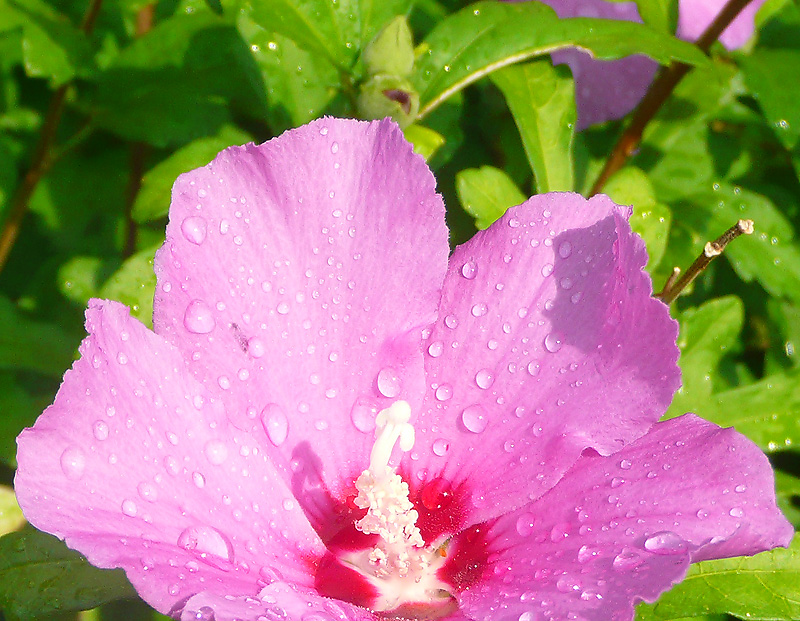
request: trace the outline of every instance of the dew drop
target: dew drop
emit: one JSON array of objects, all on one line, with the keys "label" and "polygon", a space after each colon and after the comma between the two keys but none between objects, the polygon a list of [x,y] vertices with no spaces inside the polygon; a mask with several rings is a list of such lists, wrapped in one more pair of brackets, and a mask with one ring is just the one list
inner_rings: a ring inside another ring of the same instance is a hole
[{"label": "dew drop", "polygon": [[252,337],[248,342],[248,351],[252,357],[257,359],[263,357],[266,352],[266,347],[264,343],[260,338],[256,337]]},{"label": "dew drop", "polygon": [[527,370],[530,375],[534,377],[538,375],[540,371],[540,364],[534,361],[530,362],[527,366]]},{"label": "dew drop", "polygon": [[158,497],[158,492],[156,486],[150,483],[146,482],[141,482],[137,487],[138,495],[144,500],[148,502],[155,502]]},{"label": "dew drop", "polygon": [[286,302],[282,302],[277,305],[276,310],[278,314],[283,315],[287,315],[289,312],[289,306]]},{"label": "dew drop", "polygon": [[183,322],[185,327],[189,332],[197,334],[206,334],[212,331],[215,326],[215,320],[209,307],[204,301],[195,298],[187,307],[184,316]]},{"label": "dew drop", "polygon": [[435,392],[435,396],[438,401],[444,401],[449,400],[452,396],[452,386],[449,384],[443,384],[438,386]]},{"label": "dew drop", "polygon": [[555,353],[559,351],[562,347],[563,343],[563,336],[556,332],[552,332],[547,335],[544,340],[544,346],[547,351],[551,353]]},{"label": "dew drop", "polygon": [[615,557],[612,563],[614,569],[620,572],[626,572],[631,571],[642,565],[644,562],[642,555],[637,551],[630,548],[626,547],[617,555]]},{"label": "dew drop", "polygon": [[60,461],[61,468],[67,479],[75,481],[80,479],[84,475],[86,464],[86,457],[82,449],[73,446],[65,449],[61,456]]},{"label": "dew drop", "polygon": [[550,537],[551,541],[556,542],[560,542],[569,537],[572,527],[570,523],[566,522],[562,522],[557,524],[553,526],[550,533]]},{"label": "dew drop", "polygon": [[729,514],[731,517],[740,518],[744,516],[744,511],[739,507],[732,507],[734,508],[730,509]]},{"label": "dew drop", "polygon": [[260,417],[261,422],[267,436],[272,444],[277,447],[281,445],[286,439],[288,435],[288,419],[283,409],[277,403],[269,403],[262,411]]},{"label": "dew drop", "polygon": [[423,506],[429,510],[434,510],[441,509],[447,506],[451,503],[453,498],[451,488],[448,482],[442,478],[435,478],[424,485],[420,493],[420,498]]},{"label": "dew drop", "polygon": [[583,545],[578,551],[577,556],[579,563],[585,563],[599,555],[599,551],[597,548],[585,545]]},{"label": "dew drop", "polygon": [[487,306],[482,303],[478,303],[473,305],[471,309],[471,314],[475,317],[481,317],[486,315],[488,310]]},{"label": "dew drop", "polygon": [[744,484],[740,484],[740,485],[735,486],[734,491],[737,493],[741,493],[745,492],[747,488],[746,487]]},{"label": "dew drop", "polygon": [[192,473],[192,479],[194,484],[197,488],[201,489],[205,487],[206,481],[205,476],[201,473],[196,471]]},{"label": "dew drop", "polygon": [[516,530],[519,535],[523,537],[528,537],[534,532],[536,520],[534,515],[525,511],[518,518],[516,522]]},{"label": "dew drop", "polygon": [[213,465],[220,465],[225,462],[228,456],[228,448],[224,442],[217,440],[211,440],[205,444],[204,451],[207,460]]},{"label": "dew drop", "polygon": [[482,369],[477,372],[475,377],[475,381],[477,386],[482,389],[487,389],[491,387],[494,381],[494,375],[490,370],[486,369]]},{"label": "dew drop", "polygon": [[121,509],[124,515],[131,517],[136,516],[138,510],[136,505],[134,501],[126,499],[122,502]]},{"label": "dew drop", "polygon": [[542,267],[541,272],[542,276],[546,278],[552,274],[554,267],[551,263],[547,263]]},{"label": "dew drop", "polygon": [[632,465],[631,461],[627,459],[620,460],[619,467],[624,470],[628,470],[631,469]]},{"label": "dew drop", "polygon": [[392,398],[396,397],[400,394],[401,386],[401,379],[395,370],[389,367],[385,367],[379,371],[377,378],[377,386],[380,393],[387,398]]},{"label": "dew drop", "polygon": [[197,245],[202,244],[206,237],[207,231],[207,225],[204,218],[197,216],[192,216],[184,219],[181,225],[181,230],[184,237],[191,243]]},{"label": "dew drop", "polygon": [[375,429],[378,410],[377,406],[367,399],[361,397],[357,399],[352,408],[350,414],[351,421],[357,430],[363,433],[370,433]]},{"label": "dew drop", "polygon": [[444,318],[444,322],[447,327],[451,329],[455,329],[458,325],[458,319],[453,315],[448,315]]},{"label": "dew drop", "polygon": [[201,525],[187,528],[180,533],[177,542],[179,547],[196,555],[205,562],[222,569],[227,568],[220,562],[231,563],[233,558],[233,548],[229,539],[219,531],[209,526]]},{"label": "dew drop", "polygon": [[428,352],[431,357],[436,358],[442,355],[444,348],[442,341],[436,341],[432,342],[428,348]]},{"label": "dew drop", "polygon": [[475,278],[477,273],[477,264],[471,260],[464,263],[461,269],[461,273],[464,278],[471,280]]},{"label": "dew drop", "polygon": [[330,150],[332,154],[334,154],[338,153],[339,149],[339,145],[338,143],[334,141],[331,145]]},{"label": "dew drop", "polygon": [[191,618],[195,621],[215,621],[215,616],[214,612],[212,608],[208,606],[201,606],[198,610],[193,612]]},{"label": "dew drop", "polygon": [[98,441],[102,441],[107,439],[109,435],[109,427],[103,420],[99,420],[94,422],[93,429],[93,435]]},{"label": "dew drop", "polygon": [[644,543],[645,549],[657,555],[670,555],[684,553],[687,549],[687,543],[677,534],[671,531],[662,531],[646,539]]},{"label": "dew drop", "polygon": [[558,251],[560,257],[565,259],[569,257],[572,253],[572,246],[571,242],[567,241],[563,241],[559,246]]},{"label": "dew drop", "polygon": [[484,431],[488,424],[488,420],[484,407],[478,404],[474,404],[464,409],[461,414],[461,419],[462,423],[467,430],[473,433],[480,433]]},{"label": "dew drop", "polygon": [[434,454],[440,457],[445,455],[448,452],[450,444],[447,440],[442,438],[438,438],[433,442],[432,446],[432,450]]}]

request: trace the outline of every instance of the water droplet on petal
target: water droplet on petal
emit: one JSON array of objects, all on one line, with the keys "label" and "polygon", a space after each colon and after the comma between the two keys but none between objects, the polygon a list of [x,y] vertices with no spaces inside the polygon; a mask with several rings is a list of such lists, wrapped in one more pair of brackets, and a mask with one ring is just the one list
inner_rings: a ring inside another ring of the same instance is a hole
[{"label": "water droplet on petal", "polygon": [[740,518],[744,516],[744,511],[739,507],[734,507],[729,511],[729,515],[736,518]]},{"label": "water droplet on petal", "polygon": [[481,405],[476,404],[467,407],[462,411],[461,420],[465,428],[472,433],[480,433],[484,431],[488,424],[488,419],[485,410]]},{"label": "water droplet on petal", "polygon": [[599,553],[599,549],[591,546],[583,545],[578,551],[577,556],[579,563],[585,563],[590,560],[596,557]]},{"label": "water droplet on petal", "polygon": [[615,557],[612,563],[615,570],[622,572],[627,572],[635,569],[644,563],[644,559],[641,553],[630,548],[626,547]]},{"label": "water droplet on petal", "polygon": [[458,318],[453,315],[448,315],[444,318],[444,322],[447,327],[451,329],[455,329],[458,325]]},{"label": "water droplet on petal", "polygon": [[195,471],[192,475],[192,479],[196,487],[201,489],[205,487],[206,481],[205,477],[202,473]]},{"label": "water droplet on petal", "polygon": [[61,468],[65,476],[70,480],[78,480],[83,476],[86,465],[86,457],[82,449],[73,446],[65,449],[61,456],[60,461]]},{"label": "water droplet on petal", "polygon": [[572,529],[572,525],[567,522],[563,522],[557,524],[553,526],[550,533],[550,537],[551,541],[556,542],[560,542],[569,537],[570,533]]},{"label": "water droplet on petal", "polygon": [[204,218],[197,216],[192,216],[184,219],[181,225],[181,230],[184,237],[192,244],[199,245],[205,240],[207,232],[207,225]]},{"label": "water droplet on petal", "polygon": [[214,612],[212,608],[208,606],[203,606],[193,613],[189,613],[193,615],[191,618],[196,621],[215,621],[215,616]]},{"label": "water droplet on petal", "polygon": [[125,499],[123,502],[121,508],[122,512],[127,516],[132,517],[136,516],[137,512],[137,507],[134,501]]},{"label": "water droplet on petal", "polygon": [[536,519],[533,514],[526,512],[519,516],[516,522],[516,529],[519,535],[523,537],[528,537],[534,532]]},{"label": "water droplet on petal", "polygon": [[478,303],[473,305],[471,309],[471,314],[475,317],[481,317],[487,315],[488,309],[486,305],[482,303]]},{"label": "water droplet on petal", "polygon": [[376,417],[378,412],[378,408],[375,404],[368,400],[360,397],[356,401],[352,407],[350,415],[351,421],[357,430],[363,433],[370,433],[375,429],[376,423]]},{"label": "water droplet on petal", "polygon": [[572,251],[572,246],[571,242],[567,241],[563,241],[559,246],[558,251],[560,257],[565,259],[571,255]]},{"label": "water droplet on petal", "polygon": [[624,470],[628,470],[632,467],[632,463],[629,459],[624,459],[620,461],[619,466],[620,468]]},{"label": "water droplet on petal", "polygon": [[645,549],[655,554],[662,555],[680,554],[687,550],[687,543],[677,534],[671,531],[662,531],[646,539],[644,543]]},{"label": "water droplet on petal", "polygon": [[396,397],[400,394],[401,386],[401,379],[395,370],[389,367],[385,367],[379,371],[377,379],[377,386],[380,393],[387,398],[392,398]]},{"label": "water droplet on petal", "polygon": [[224,442],[216,440],[212,440],[207,442],[204,448],[205,456],[212,465],[219,465],[225,462],[228,456],[228,449]]},{"label": "water droplet on petal", "polygon": [[477,264],[471,260],[464,263],[461,270],[461,273],[464,278],[471,280],[475,278],[477,273]]},{"label": "water droplet on petal", "polygon": [[339,149],[339,145],[338,143],[334,141],[331,145],[330,149],[332,154],[334,154],[338,153]]},{"label": "water droplet on petal", "polygon": [[189,303],[186,309],[183,322],[186,329],[190,332],[197,334],[206,334],[212,331],[215,326],[215,320],[209,307],[204,301],[196,299]]},{"label": "water droplet on petal", "polygon": [[452,396],[452,386],[449,384],[443,384],[438,386],[435,392],[435,396],[438,401],[444,401],[449,400]]},{"label": "water droplet on petal", "polygon": [[266,348],[264,342],[260,338],[256,337],[252,337],[248,342],[248,351],[253,358],[259,358],[263,357],[266,352]]},{"label": "water droplet on petal", "polygon": [[262,410],[260,418],[263,427],[269,439],[274,446],[280,446],[286,439],[288,435],[288,419],[284,411],[278,404],[270,403]]},{"label": "water droplet on petal", "polygon": [[486,369],[481,369],[476,373],[475,381],[478,387],[485,390],[491,387],[494,381],[494,375],[490,370]]},{"label": "water droplet on petal", "polygon": [[556,353],[561,349],[563,342],[563,338],[558,332],[554,332],[547,335],[544,340],[544,346],[547,351],[551,353]]},{"label": "water droplet on petal", "polygon": [[432,343],[428,348],[428,352],[431,357],[436,358],[442,355],[444,348],[442,341],[436,341]]},{"label": "water droplet on petal", "polygon": [[233,560],[233,548],[229,539],[219,531],[209,526],[201,525],[187,528],[180,533],[177,542],[178,546],[196,555],[201,559],[211,565],[221,569],[228,569],[227,564]]},{"label": "water droplet on petal", "polygon": [[158,492],[157,488],[153,484],[146,482],[142,482],[137,486],[137,490],[140,497],[145,500],[149,502],[155,502],[158,497]]},{"label": "water droplet on petal", "polygon": [[439,478],[435,478],[425,484],[420,493],[421,503],[429,510],[434,510],[441,509],[449,505],[452,501],[452,492],[449,484],[445,479]]},{"label": "water droplet on petal", "polygon": [[547,277],[553,272],[554,267],[551,263],[547,263],[542,267],[541,272],[542,276],[546,278]]},{"label": "water droplet on petal", "polygon": [[432,450],[435,455],[440,456],[444,456],[448,452],[450,444],[448,441],[442,438],[438,438],[433,442],[432,446]]},{"label": "water droplet on petal", "polygon": [[747,488],[746,487],[744,484],[740,484],[740,485],[735,486],[734,491],[737,493],[741,493],[745,492]]},{"label": "water droplet on petal", "polygon": [[95,438],[99,441],[103,441],[107,439],[109,434],[109,427],[103,420],[99,420],[94,422],[93,429],[93,434]]}]

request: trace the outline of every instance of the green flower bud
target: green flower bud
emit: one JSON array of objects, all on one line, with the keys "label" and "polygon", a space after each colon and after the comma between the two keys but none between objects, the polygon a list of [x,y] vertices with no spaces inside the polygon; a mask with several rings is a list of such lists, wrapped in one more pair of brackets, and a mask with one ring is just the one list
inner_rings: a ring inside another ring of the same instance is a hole
[{"label": "green flower bud", "polygon": [[413,70],[414,58],[414,51],[412,35],[405,16],[398,16],[386,25],[367,46],[362,57],[367,76],[383,74],[405,77],[409,76]]},{"label": "green flower bud", "polygon": [[361,87],[357,102],[359,116],[364,119],[379,119],[388,116],[394,120],[403,128],[415,121],[419,111],[419,96],[407,79],[389,75],[376,75],[367,80]]}]

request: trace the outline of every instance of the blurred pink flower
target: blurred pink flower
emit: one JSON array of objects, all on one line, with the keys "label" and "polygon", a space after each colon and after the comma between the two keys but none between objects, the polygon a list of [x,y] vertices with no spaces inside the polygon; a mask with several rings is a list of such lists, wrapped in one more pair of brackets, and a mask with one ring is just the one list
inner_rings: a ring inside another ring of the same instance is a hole
[{"label": "blurred pink flower", "polygon": [[393,612],[406,618],[466,620],[631,619],[636,600],[651,601],[684,575],[690,561],[757,552],[788,543],[792,529],[776,508],[771,470],[764,455],[743,436],[689,415],[657,424],[678,385],[676,327],[663,304],[651,297],[644,245],[627,224],[628,211],[601,195],[588,201],[573,193],[534,196],[449,255],[443,207],[430,171],[391,121],[368,123],[324,118],[264,144],[226,149],[208,166],[183,175],[175,183],[166,242],[157,255],[154,332],[144,327],[119,303],[94,299],[87,312],[87,337],[52,406],[19,439],[17,496],[30,523],[62,538],[99,567],[122,567],[142,597],[158,610],[184,620],[377,620]]},{"label": "blurred pink flower", "polygon": [[[621,118],[635,108],[646,92],[656,72],[658,65],[645,56],[633,56],[613,61],[595,60],[587,53],[577,49],[569,49],[552,53],[554,63],[569,65],[575,79],[576,97],[578,113],[578,130],[609,120]],[[615,2],[603,0],[540,0],[553,8],[561,18],[587,17],[633,21],[642,21],[634,2]],[[677,30],[677,37],[690,41],[697,40],[726,4],[728,0],[680,0]],[[722,34],[720,40],[730,51],[745,44],[754,33],[754,19],[756,13],[765,0],[751,1]]]}]

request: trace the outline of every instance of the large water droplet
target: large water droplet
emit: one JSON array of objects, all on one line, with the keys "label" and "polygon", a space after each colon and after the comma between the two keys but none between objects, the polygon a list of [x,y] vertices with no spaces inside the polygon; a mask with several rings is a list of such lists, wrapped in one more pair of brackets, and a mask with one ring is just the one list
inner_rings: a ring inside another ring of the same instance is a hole
[{"label": "large water droplet", "polygon": [[655,554],[664,555],[680,554],[687,550],[687,542],[677,534],[671,531],[662,531],[646,539],[644,543],[645,549]]},{"label": "large water droplet", "polygon": [[229,539],[218,530],[209,526],[201,525],[187,528],[180,533],[177,542],[178,546],[196,555],[204,561],[220,569],[228,569],[227,564],[232,562],[233,556],[233,548]]},{"label": "large water droplet", "polygon": [[572,525],[567,522],[563,522],[557,524],[553,526],[550,533],[550,537],[551,541],[556,542],[560,542],[569,537],[570,533],[572,529]]},{"label": "large water droplet", "polygon": [[449,400],[452,396],[453,391],[451,384],[443,384],[438,386],[435,392],[435,396],[437,400],[442,401]]},{"label": "large water droplet", "polygon": [[378,410],[377,406],[369,400],[361,397],[356,400],[352,408],[350,415],[351,421],[357,430],[363,433],[370,433],[375,429]]},{"label": "large water droplet", "polygon": [[377,379],[377,386],[380,393],[387,398],[392,398],[396,397],[400,394],[401,386],[401,380],[397,372],[393,369],[389,367],[385,367],[379,371]]},{"label": "large water droplet", "polygon": [[181,225],[181,230],[184,237],[192,244],[199,245],[205,240],[207,232],[207,225],[204,218],[197,216],[192,216],[184,219]]},{"label": "large water droplet", "polygon": [[222,441],[216,440],[211,440],[205,444],[204,451],[206,457],[211,464],[215,465],[219,465],[225,462],[228,456],[228,448]]},{"label": "large water droplet", "polygon": [[138,509],[134,501],[127,499],[122,502],[121,509],[124,515],[131,517],[137,516]]},{"label": "large water droplet", "polygon": [[644,560],[641,554],[637,551],[630,548],[626,547],[615,557],[612,563],[615,570],[622,572],[627,572],[635,569],[644,563]]},{"label": "large water droplet", "polygon": [[494,381],[494,376],[492,372],[488,369],[481,369],[476,373],[475,381],[478,387],[485,390],[491,387]]},{"label": "large water droplet", "polygon": [[432,450],[434,454],[440,457],[445,455],[448,452],[450,444],[447,440],[442,438],[438,438],[433,442],[432,446]]},{"label": "large water droplet", "polygon": [[212,331],[215,326],[215,321],[210,308],[204,301],[196,299],[189,303],[186,309],[183,322],[186,329],[190,332],[197,334],[206,334]]},{"label": "large water droplet", "polygon": [[86,465],[86,456],[82,449],[73,445],[64,450],[61,456],[60,461],[61,468],[65,476],[70,480],[78,480],[83,476]]},{"label": "large water droplet", "polygon": [[488,309],[486,305],[482,303],[477,303],[472,306],[471,310],[471,314],[475,317],[481,317],[487,315]]},{"label": "large water droplet", "polygon": [[564,259],[569,257],[572,252],[572,243],[568,241],[564,241],[560,243],[558,250],[559,256]]},{"label": "large water droplet", "polygon": [[248,351],[253,358],[259,358],[263,357],[266,352],[266,347],[263,341],[258,337],[253,337],[249,339],[247,347],[248,347]]},{"label": "large water droplet", "polygon": [[428,352],[431,357],[436,358],[442,355],[444,348],[442,341],[436,341],[432,342],[428,348]]},{"label": "large water droplet", "polygon": [[270,403],[262,410],[260,418],[263,427],[269,439],[274,446],[280,446],[286,439],[288,435],[288,419],[283,409],[277,403]]},{"label": "large water droplet", "polygon": [[215,621],[215,616],[214,611],[211,607],[207,606],[201,606],[198,610],[193,612],[191,618],[196,621]]},{"label": "large water droplet", "polygon": [[140,497],[146,501],[151,502],[155,502],[158,497],[158,492],[157,488],[153,484],[146,482],[142,482],[137,486],[137,490]]},{"label": "large water droplet", "polygon": [[105,422],[101,420],[96,420],[93,426],[93,434],[95,438],[99,441],[103,441],[107,439],[109,435],[109,427]]},{"label": "large water droplet", "polygon": [[582,545],[578,552],[577,556],[579,563],[585,563],[594,558],[598,556],[600,551],[598,548],[586,545]]},{"label": "large water droplet", "polygon": [[425,484],[422,489],[420,495],[422,504],[429,510],[435,510],[443,508],[449,505],[452,501],[452,493],[450,485],[445,479],[439,478],[435,478]]},{"label": "large water droplet", "polygon": [[544,340],[544,346],[547,351],[551,353],[555,353],[559,351],[563,344],[563,339],[562,335],[556,332],[552,332],[547,335]]},{"label": "large water droplet", "polygon": [[516,529],[519,535],[523,537],[528,537],[534,532],[536,519],[533,514],[526,512],[519,516],[516,522]]},{"label": "large water droplet", "polygon": [[461,273],[464,278],[471,280],[475,278],[477,273],[477,264],[471,260],[464,263],[461,269]]},{"label": "large water droplet", "polygon": [[465,428],[472,433],[480,433],[484,431],[488,424],[488,420],[485,409],[480,404],[475,404],[464,409],[461,414],[461,420]]}]

